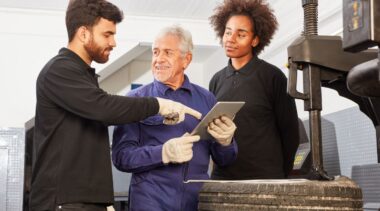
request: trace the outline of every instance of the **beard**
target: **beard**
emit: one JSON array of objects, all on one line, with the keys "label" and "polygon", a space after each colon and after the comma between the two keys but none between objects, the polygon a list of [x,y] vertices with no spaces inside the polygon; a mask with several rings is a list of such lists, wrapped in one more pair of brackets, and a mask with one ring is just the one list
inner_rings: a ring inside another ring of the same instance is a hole
[{"label": "beard", "polygon": [[162,83],[166,84],[166,82],[170,81],[173,77],[173,73],[171,69],[169,68],[162,69],[160,70],[155,68],[155,67],[151,67],[153,68],[153,75],[156,80],[161,82]]},{"label": "beard", "polygon": [[90,42],[84,45],[84,47],[90,58],[94,61],[102,64],[108,61],[109,59],[109,53],[112,49],[112,47],[103,48],[96,43],[93,38],[93,36],[92,35]]},{"label": "beard", "polygon": [[164,83],[170,79],[170,75],[168,74],[163,74],[155,73],[154,76],[155,79],[163,83]]}]

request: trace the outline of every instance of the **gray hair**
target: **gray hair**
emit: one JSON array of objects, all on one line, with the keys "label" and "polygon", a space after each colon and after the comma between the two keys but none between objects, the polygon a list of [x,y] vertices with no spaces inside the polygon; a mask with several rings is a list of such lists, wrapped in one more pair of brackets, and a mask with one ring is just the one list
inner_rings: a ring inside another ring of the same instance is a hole
[{"label": "gray hair", "polygon": [[191,33],[187,30],[178,25],[173,25],[164,28],[160,30],[161,31],[157,34],[155,39],[157,39],[167,35],[172,35],[178,37],[180,41],[180,45],[179,47],[182,54],[183,55],[185,55],[187,53],[192,53],[193,48],[193,44],[192,37]]}]

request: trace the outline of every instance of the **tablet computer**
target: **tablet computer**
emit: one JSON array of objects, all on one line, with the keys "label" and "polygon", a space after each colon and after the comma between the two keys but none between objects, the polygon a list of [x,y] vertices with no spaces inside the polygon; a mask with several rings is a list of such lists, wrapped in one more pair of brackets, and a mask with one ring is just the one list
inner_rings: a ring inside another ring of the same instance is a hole
[{"label": "tablet computer", "polygon": [[229,102],[219,101],[221,102],[217,102],[214,106],[205,116],[200,122],[194,129],[191,133],[191,135],[199,135],[201,140],[207,139],[211,139],[212,137],[207,131],[208,124],[216,118],[220,117],[220,116],[224,115],[232,119],[234,118],[236,114],[242,107],[245,103],[246,102],[238,101],[227,101]]}]

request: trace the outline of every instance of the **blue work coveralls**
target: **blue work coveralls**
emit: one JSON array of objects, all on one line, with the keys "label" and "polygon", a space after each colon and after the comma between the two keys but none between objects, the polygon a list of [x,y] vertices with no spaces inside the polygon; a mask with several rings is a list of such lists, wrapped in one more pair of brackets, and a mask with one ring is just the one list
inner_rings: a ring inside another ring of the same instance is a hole
[{"label": "blue work coveralls", "polygon": [[[215,165],[224,166],[229,164],[235,160],[237,155],[237,146],[234,140],[230,146],[222,146],[214,140],[201,140],[193,144],[193,157],[189,162],[181,164],[174,164],[170,163],[165,165],[162,161],[162,148],[164,143],[170,139],[182,136],[183,134],[191,132],[200,121],[195,118],[187,114],[185,121],[176,125],[164,125],[162,117],[157,115],[136,123],[121,125],[115,128],[112,149],[112,159],[114,164],[119,170],[133,173],[131,180],[129,192],[129,209],[133,211],[138,210],[148,211],[152,210],[156,211],[161,210],[197,210],[198,202],[198,196],[202,183],[184,183],[185,180],[194,179],[209,179],[208,171],[210,158],[211,155]],[[179,102],[201,112],[204,116],[212,107],[216,102],[215,98],[210,92],[203,88],[189,82],[186,76],[182,87],[174,91],[169,87],[156,80],[152,83],[131,91],[128,96],[140,97],[151,96],[169,99]]]}]

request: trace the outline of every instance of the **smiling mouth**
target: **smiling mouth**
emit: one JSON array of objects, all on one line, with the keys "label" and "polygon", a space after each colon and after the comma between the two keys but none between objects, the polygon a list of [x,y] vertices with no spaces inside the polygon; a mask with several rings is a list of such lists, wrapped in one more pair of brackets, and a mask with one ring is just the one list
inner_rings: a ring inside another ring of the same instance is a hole
[{"label": "smiling mouth", "polygon": [[224,48],[228,51],[232,51],[238,49],[230,46],[227,46]]},{"label": "smiling mouth", "polygon": [[105,49],[104,54],[109,55],[111,53],[112,49],[113,48],[109,49]]},{"label": "smiling mouth", "polygon": [[169,68],[168,66],[155,66],[155,69],[158,70],[165,70]]}]

